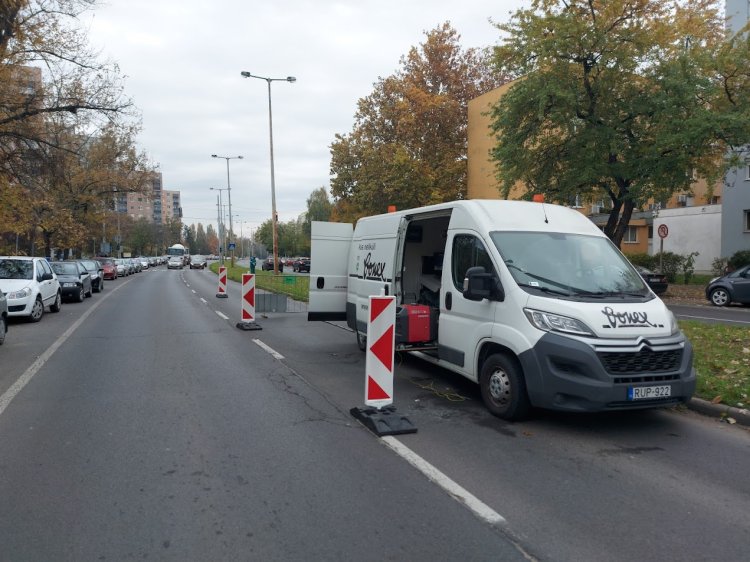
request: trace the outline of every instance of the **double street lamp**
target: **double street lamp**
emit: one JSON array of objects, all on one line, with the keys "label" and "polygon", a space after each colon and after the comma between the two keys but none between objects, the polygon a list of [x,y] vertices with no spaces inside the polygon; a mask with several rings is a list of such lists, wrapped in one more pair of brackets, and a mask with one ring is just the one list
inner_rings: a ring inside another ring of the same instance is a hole
[{"label": "double street lamp", "polygon": [[[221,158],[226,160],[227,174],[227,185],[229,212],[229,237],[231,238],[233,235],[233,229],[231,207],[231,189],[230,182],[229,165],[229,161],[233,159],[243,159],[243,156],[221,156],[216,154],[212,154],[211,157],[214,158]],[[234,266],[234,249],[231,249],[231,265]]]},{"label": "double street lamp", "polygon": [[246,71],[242,71],[241,76],[248,78],[255,78],[267,81],[268,91],[269,125],[270,151],[271,176],[272,212],[272,237],[273,235],[274,274],[278,274],[278,250],[277,219],[275,189],[274,160],[273,145],[272,118],[271,91],[271,82],[276,81],[286,81],[292,83],[296,81],[296,77],[290,76],[283,78],[271,78],[254,75]]}]

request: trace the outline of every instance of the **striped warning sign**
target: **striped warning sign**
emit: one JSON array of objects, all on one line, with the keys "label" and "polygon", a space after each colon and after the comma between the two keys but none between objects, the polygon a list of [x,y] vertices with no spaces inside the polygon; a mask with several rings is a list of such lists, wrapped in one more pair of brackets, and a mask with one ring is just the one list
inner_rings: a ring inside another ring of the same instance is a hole
[{"label": "striped warning sign", "polygon": [[369,296],[369,312],[367,332],[368,340],[368,347],[366,355],[366,372],[365,405],[380,408],[393,403],[393,375],[395,340],[395,323],[396,305],[394,296]]},{"label": "striped warning sign", "polygon": [[242,273],[242,288],[241,311],[241,321],[246,322],[253,322],[255,319],[255,274],[247,273]]},{"label": "striped warning sign", "polygon": [[227,268],[223,266],[219,266],[218,288],[217,297],[227,297]]}]

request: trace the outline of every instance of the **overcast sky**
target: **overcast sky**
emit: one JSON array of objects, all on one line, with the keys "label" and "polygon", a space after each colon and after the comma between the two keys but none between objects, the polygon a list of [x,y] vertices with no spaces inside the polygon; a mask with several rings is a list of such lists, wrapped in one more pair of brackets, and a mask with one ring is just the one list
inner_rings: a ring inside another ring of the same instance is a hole
[{"label": "overcast sky", "polygon": [[523,0],[338,0],[279,0],[264,2],[241,0],[110,0],[89,16],[90,42],[102,51],[102,56],[116,61],[127,78],[126,90],[142,113],[143,127],[140,144],[162,171],[164,189],[181,191],[184,223],[217,223],[217,192],[208,188],[227,188],[226,160],[211,158],[211,154],[245,157],[230,161],[231,200],[236,232],[256,227],[271,216],[268,93],[266,81],[241,77],[240,71],[273,78],[297,77],[296,83],[272,82],[272,101],[276,197],[279,220],[287,222],[306,210],[306,199],[315,188],[329,188],[330,145],[336,133],[350,133],[357,100],[371,93],[374,82],[399,70],[399,58],[424,41],[424,33],[448,20],[461,35],[461,48],[492,46],[498,42],[499,32],[489,21],[507,21],[510,12],[524,4]]}]

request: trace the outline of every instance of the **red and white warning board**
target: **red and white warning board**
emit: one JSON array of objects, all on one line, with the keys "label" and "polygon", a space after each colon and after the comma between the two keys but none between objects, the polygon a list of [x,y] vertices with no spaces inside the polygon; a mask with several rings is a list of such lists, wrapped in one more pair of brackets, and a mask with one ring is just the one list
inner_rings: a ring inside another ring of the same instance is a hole
[{"label": "red and white warning board", "polygon": [[393,402],[393,369],[394,365],[396,301],[395,296],[369,296],[369,312],[367,332],[366,373],[365,398],[365,405],[380,408],[389,405]]},{"label": "red and white warning board", "polygon": [[242,273],[242,288],[241,311],[241,321],[246,322],[255,322],[255,274],[249,273]]},{"label": "red and white warning board", "polygon": [[219,267],[218,288],[217,296],[226,295],[227,283],[227,268],[222,266]]}]

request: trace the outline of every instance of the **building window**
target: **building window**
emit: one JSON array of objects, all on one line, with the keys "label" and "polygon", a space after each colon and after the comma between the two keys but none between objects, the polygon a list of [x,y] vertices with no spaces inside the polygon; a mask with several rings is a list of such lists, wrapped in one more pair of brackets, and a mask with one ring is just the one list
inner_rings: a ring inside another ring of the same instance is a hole
[{"label": "building window", "polygon": [[748,164],[745,168],[745,181],[750,181],[750,164]]},{"label": "building window", "polygon": [[710,204],[715,205],[716,205],[720,204],[721,198],[720,200],[720,196],[717,196],[715,195],[711,197]]},{"label": "building window", "polygon": [[750,210],[744,210],[744,231],[746,232],[750,232]]},{"label": "building window", "polygon": [[638,228],[634,226],[628,226],[627,230],[624,235],[623,242],[628,243],[638,243],[637,231],[638,233]]}]

